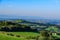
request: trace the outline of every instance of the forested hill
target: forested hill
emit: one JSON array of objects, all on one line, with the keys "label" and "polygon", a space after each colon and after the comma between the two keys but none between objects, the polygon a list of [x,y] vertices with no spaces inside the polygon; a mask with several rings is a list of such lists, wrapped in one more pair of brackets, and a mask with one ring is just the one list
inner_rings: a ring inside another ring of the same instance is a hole
[{"label": "forested hill", "polygon": [[[53,27],[58,28],[60,28],[60,27],[54,24],[50,24],[48,23],[44,24],[46,23],[42,23],[32,22],[24,20],[2,20],[4,21],[0,21],[0,30],[3,31],[27,31],[38,32],[40,30],[45,29],[43,30],[48,29],[46,30],[50,29],[53,25]],[[55,30],[54,28],[53,30]],[[55,26],[56,26],[57,27],[55,27]],[[59,30],[60,29],[58,29],[58,30]],[[49,31],[50,31],[51,30],[49,30]]]}]

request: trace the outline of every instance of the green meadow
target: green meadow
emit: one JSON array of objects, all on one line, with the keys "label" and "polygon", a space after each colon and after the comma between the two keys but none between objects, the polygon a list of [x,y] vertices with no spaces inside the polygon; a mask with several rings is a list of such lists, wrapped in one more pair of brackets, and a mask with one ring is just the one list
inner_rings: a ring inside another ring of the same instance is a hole
[{"label": "green meadow", "polygon": [[32,38],[29,37],[35,37],[35,39],[38,35],[38,33],[30,32],[2,32],[1,30],[0,35],[0,40],[36,40]]}]

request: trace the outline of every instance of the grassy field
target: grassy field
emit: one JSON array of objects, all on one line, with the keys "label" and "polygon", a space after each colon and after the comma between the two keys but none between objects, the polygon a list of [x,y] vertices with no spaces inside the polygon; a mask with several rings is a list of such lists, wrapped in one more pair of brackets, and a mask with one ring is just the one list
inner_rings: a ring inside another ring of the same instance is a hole
[{"label": "grassy field", "polygon": [[31,32],[8,32],[6,33],[11,33],[16,35],[25,36],[37,36],[38,34],[39,33]]},{"label": "grassy field", "polygon": [[[30,32],[0,32],[0,40],[36,40],[34,39],[27,39],[27,37],[35,37],[39,34],[38,33]],[[13,36],[11,35],[6,35],[9,34],[13,34]],[[19,37],[15,36],[17,35],[21,36]]]},{"label": "grassy field", "polygon": [[14,37],[2,34],[0,34],[0,40],[26,40],[28,39],[20,38]]}]

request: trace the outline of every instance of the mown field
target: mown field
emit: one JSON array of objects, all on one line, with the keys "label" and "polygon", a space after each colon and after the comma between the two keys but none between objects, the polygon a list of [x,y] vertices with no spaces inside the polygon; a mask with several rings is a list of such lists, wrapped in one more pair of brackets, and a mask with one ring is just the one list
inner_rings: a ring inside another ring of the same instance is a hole
[{"label": "mown field", "polygon": [[38,36],[38,33],[30,32],[0,32],[0,40],[35,40],[33,37],[37,38],[35,37]]},{"label": "mown field", "polygon": [[6,33],[11,33],[16,35],[25,36],[37,36],[38,34],[39,33],[31,32],[8,32]]},{"label": "mown field", "polygon": [[6,35],[2,34],[0,34],[0,40],[26,40],[28,39],[19,38]]}]

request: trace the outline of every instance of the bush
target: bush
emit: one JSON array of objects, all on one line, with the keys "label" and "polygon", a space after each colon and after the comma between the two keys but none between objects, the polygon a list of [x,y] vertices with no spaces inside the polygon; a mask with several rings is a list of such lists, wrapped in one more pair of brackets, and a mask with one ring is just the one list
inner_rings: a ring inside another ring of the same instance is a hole
[{"label": "bush", "polygon": [[16,37],[20,37],[20,35],[16,35]]},{"label": "bush", "polygon": [[36,37],[31,37],[32,39],[36,39]]},{"label": "bush", "polygon": [[29,36],[29,37],[26,38],[28,39],[36,39],[36,37]]},{"label": "bush", "polygon": [[60,39],[54,39],[56,40],[60,40]]},{"label": "bush", "polygon": [[14,34],[10,34],[10,36],[14,36]]},{"label": "bush", "polygon": [[8,32],[7,35],[10,35]]}]

